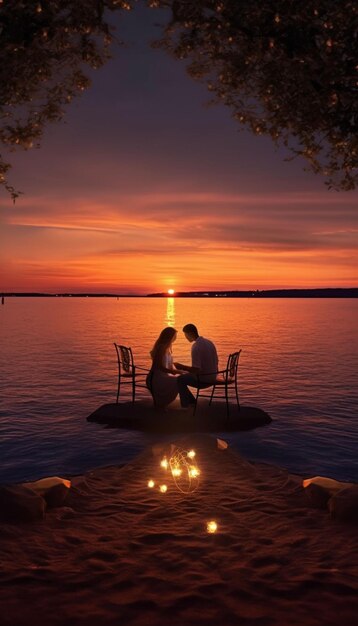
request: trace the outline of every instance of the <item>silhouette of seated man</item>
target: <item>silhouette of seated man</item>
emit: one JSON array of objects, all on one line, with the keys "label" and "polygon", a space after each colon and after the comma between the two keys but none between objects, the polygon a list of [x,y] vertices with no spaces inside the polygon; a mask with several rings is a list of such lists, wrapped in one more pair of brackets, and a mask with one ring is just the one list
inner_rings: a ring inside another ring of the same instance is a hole
[{"label": "silhouette of seated man", "polygon": [[191,358],[192,362],[191,366],[186,365],[178,362],[174,363],[176,369],[188,372],[180,375],[177,379],[178,388],[180,397],[181,407],[187,409],[195,405],[195,397],[187,387],[202,388],[210,387],[215,381],[218,368],[218,357],[216,348],[213,342],[199,335],[197,328],[194,324],[188,323],[183,328],[183,332],[187,340],[192,344],[191,349]]}]

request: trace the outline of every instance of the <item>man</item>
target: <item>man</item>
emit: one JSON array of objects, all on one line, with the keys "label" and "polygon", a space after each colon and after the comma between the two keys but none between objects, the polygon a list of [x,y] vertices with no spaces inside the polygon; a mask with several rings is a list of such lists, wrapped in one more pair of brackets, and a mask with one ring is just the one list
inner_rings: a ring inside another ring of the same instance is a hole
[{"label": "man", "polygon": [[175,368],[189,373],[178,376],[177,381],[182,409],[186,409],[195,405],[195,397],[188,388],[188,386],[196,388],[205,388],[210,386],[215,381],[218,368],[218,358],[215,345],[209,340],[199,335],[197,328],[194,324],[188,324],[184,326],[183,331],[186,338],[192,345],[191,349],[192,365],[188,366],[180,363],[174,363]]}]

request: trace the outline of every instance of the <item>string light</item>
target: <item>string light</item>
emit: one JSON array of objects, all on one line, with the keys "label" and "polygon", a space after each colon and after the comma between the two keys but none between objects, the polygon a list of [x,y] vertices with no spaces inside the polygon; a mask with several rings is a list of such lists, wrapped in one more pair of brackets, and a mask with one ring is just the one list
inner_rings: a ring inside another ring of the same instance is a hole
[{"label": "string light", "polygon": [[[160,468],[166,471],[169,469],[176,488],[183,493],[189,493],[194,491],[198,488],[199,482],[200,470],[196,463],[193,462],[196,456],[195,450],[191,449],[188,451],[178,448],[174,448],[174,450],[169,458],[165,455],[160,461]],[[159,490],[164,494],[167,490],[167,485],[159,485]],[[155,484],[151,478],[148,483],[148,488],[153,488]]]},{"label": "string light", "polygon": [[[196,453],[194,449],[186,450],[171,445],[171,453],[162,457],[159,463],[159,467],[166,472],[169,470],[175,486],[181,492],[185,494],[195,491],[199,485],[199,479],[201,472],[196,462],[192,460],[196,458]],[[218,523],[212,519],[206,522],[206,532],[209,534],[215,534],[218,530]],[[158,489],[160,493],[165,494],[168,490],[168,484],[158,481]],[[149,488],[153,488],[156,484],[154,480],[150,479],[147,484]]]},{"label": "string light", "polygon": [[212,520],[208,522],[207,523],[207,533],[212,534],[216,533],[217,529],[218,529],[218,525],[217,525],[216,521]]},{"label": "string light", "polygon": [[169,460],[169,465],[176,488],[183,493],[189,493],[195,491],[199,485],[199,481],[200,471],[197,465],[194,465],[192,460],[194,459],[196,455],[195,450],[186,451],[176,447]]},{"label": "string light", "polygon": [[192,478],[197,478],[200,474],[200,472],[198,468],[194,466],[191,466],[189,470],[189,476]]}]

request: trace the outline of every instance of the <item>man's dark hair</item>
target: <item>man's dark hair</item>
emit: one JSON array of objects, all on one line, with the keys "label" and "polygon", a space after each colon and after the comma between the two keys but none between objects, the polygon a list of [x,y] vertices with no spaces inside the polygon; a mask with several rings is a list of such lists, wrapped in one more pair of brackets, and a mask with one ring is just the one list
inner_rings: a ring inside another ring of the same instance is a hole
[{"label": "man's dark hair", "polygon": [[186,324],[183,328],[183,332],[191,334],[197,337],[199,336],[199,334],[197,328],[194,324],[188,323],[190,324]]}]

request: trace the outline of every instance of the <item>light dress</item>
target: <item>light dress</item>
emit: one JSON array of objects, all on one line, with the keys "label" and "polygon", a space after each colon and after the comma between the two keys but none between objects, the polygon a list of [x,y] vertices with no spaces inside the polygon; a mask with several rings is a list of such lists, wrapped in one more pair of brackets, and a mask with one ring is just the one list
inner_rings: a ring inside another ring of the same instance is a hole
[{"label": "light dress", "polygon": [[[159,407],[163,407],[168,405],[174,401],[178,394],[177,378],[171,374],[154,367],[153,366],[150,373],[147,377],[147,386],[151,391],[155,404]],[[163,357],[163,367],[169,369],[173,369],[173,360],[171,351],[167,350]]]}]

